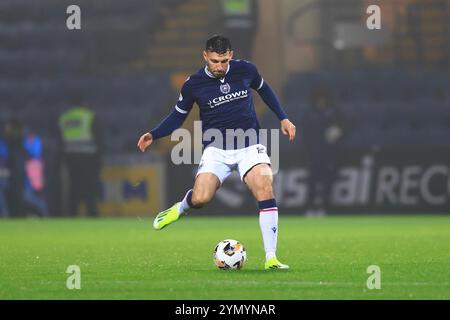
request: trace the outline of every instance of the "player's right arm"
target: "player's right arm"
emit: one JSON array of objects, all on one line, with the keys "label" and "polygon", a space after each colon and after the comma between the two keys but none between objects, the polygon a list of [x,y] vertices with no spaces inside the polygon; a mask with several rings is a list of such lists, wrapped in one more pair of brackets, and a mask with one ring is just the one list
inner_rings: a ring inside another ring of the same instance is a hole
[{"label": "player's right arm", "polygon": [[177,104],[172,112],[156,127],[149,132],[143,134],[139,139],[137,145],[141,152],[145,152],[146,149],[152,144],[154,140],[170,135],[172,132],[181,127],[188,115],[193,106],[194,100],[191,93],[191,88],[190,90],[188,80],[184,84]]}]

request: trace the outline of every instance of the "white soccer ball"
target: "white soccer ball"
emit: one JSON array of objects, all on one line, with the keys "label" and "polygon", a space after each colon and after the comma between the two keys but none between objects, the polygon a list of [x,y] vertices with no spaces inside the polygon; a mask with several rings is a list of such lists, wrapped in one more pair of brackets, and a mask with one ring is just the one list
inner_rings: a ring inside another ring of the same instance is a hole
[{"label": "white soccer ball", "polygon": [[228,239],[220,242],[215,248],[213,254],[213,259],[215,264],[218,268],[223,270],[232,269],[241,269],[246,261],[246,252],[244,246],[237,240]]}]

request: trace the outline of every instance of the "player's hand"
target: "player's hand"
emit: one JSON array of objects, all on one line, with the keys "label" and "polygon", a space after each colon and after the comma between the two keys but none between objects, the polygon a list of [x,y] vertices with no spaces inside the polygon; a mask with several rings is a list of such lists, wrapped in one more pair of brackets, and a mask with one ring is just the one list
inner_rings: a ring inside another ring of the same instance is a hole
[{"label": "player's hand", "polygon": [[294,140],[296,133],[296,128],[294,124],[287,119],[285,119],[281,121],[281,130],[284,135],[288,135],[289,139],[290,143],[291,142]]},{"label": "player's hand", "polygon": [[141,152],[145,152],[146,149],[151,145],[153,141],[153,137],[151,133],[144,133],[140,138],[137,144],[137,145]]}]

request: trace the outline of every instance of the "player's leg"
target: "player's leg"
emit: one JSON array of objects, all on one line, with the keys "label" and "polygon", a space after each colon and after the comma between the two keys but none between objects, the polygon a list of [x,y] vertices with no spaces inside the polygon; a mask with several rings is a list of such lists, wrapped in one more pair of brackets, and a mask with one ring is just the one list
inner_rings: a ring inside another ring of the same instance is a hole
[{"label": "player's leg", "polygon": [[175,204],[170,208],[158,214],[154,221],[153,225],[155,229],[159,230],[171,223],[176,221],[182,216],[186,214],[191,208],[193,209],[200,208],[212,200],[217,190],[223,182],[231,173],[231,168],[223,161],[224,157],[224,151],[213,148],[207,148],[202,157],[194,184],[194,188],[188,191],[182,201]]},{"label": "player's leg", "polygon": [[170,208],[158,214],[154,221],[154,229],[160,230],[169,224],[178,220],[182,215],[187,214],[190,208],[196,209],[200,208],[212,200],[217,190],[220,186],[220,179],[212,173],[201,173],[196,178],[193,189],[189,190],[182,201],[175,204]]},{"label": "player's leg", "polygon": [[218,177],[213,173],[208,172],[204,172],[197,175],[194,185],[194,188],[189,190],[186,194],[180,206],[180,214],[187,213],[191,208],[196,209],[201,208],[212,200],[216,192],[220,187],[221,183]]},{"label": "player's leg", "polygon": [[278,229],[278,209],[273,191],[273,178],[270,165],[266,163],[261,163],[254,166],[244,175],[243,180],[247,185],[255,198],[258,202],[260,216],[259,217],[260,226],[262,234],[266,256],[265,269],[288,269],[290,266],[280,263],[276,256]]}]

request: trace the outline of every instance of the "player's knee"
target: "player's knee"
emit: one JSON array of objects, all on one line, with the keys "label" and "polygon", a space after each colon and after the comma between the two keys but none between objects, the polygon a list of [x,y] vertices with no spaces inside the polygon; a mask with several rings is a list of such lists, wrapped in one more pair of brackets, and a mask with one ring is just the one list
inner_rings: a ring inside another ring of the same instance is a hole
[{"label": "player's knee", "polygon": [[271,183],[260,184],[256,189],[255,192],[256,197],[259,201],[273,198],[274,197],[273,188]]}]

